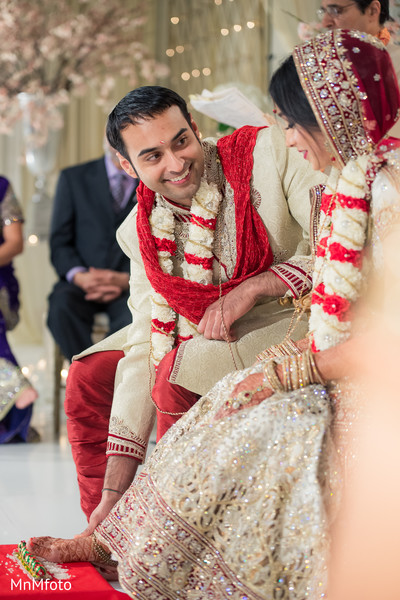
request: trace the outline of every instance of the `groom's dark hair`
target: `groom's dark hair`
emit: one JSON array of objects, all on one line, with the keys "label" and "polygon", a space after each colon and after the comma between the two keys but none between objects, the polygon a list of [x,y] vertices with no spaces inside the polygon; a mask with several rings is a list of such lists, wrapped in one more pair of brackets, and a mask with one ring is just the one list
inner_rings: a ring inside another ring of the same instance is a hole
[{"label": "groom's dark hair", "polygon": [[122,137],[121,133],[125,128],[131,124],[135,125],[142,120],[149,120],[162,113],[169,108],[173,106],[178,106],[189,125],[192,128],[190,115],[188,111],[186,102],[182,97],[171,89],[159,86],[143,86],[129,92],[125,97],[120,100],[108,116],[106,131],[107,138],[111,146],[130,162],[131,162]]}]

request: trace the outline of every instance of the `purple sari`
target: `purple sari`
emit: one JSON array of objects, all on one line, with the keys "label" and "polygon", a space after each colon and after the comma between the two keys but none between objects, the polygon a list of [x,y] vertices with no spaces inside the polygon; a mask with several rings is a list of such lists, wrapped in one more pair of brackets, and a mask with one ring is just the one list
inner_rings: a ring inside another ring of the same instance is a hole
[{"label": "purple sari", "polygon": [[[15,372],[14,365],[19,372],[19,367],[8,343],[6,334],[9,327],[9,321],[10,315],[16,315],[19,308],[19,301],[18,297],[19,289],[19,285],[14,273],[12,262],[7,265],[0,266],[0,294],[4,294],[7,299],[8,309],[6,315],[4,310],[0,310],[0,375],[3,382],[9,376],[15,378]],[[31,405],[24,409],[17,409],[14,404],[6,413],[4,417],[0,421],[0,443],[17,442],[23,442],[27,440],[28,430],[33,408]],[[0,220],[3,226],[4,220],[3,203],[10,185],[7,179],[0,176]],[[4,404],[9,401],[10,393],[9,389],[5,386],[1,386],[0,391],[0,403]],[[16,220],[22,221],[22,217],[19,207],[16,210]],[[4,241],[3,232],[3,227],[0,228],[0,246]],[[3,359],[12,364],[7,365]]]}]

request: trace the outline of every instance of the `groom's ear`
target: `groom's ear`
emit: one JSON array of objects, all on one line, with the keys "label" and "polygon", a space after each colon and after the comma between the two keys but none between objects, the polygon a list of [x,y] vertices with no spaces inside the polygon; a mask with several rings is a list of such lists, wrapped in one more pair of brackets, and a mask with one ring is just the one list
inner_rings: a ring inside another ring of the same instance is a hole
[{"label": "groom's ear", "polygon": [[137,173],[129,160],[128,160],[124,157],[118,152],[117,151],[117,156],[119,160],[121,166],[124,171],[129,175],[134,178],[138,179],[139,177]]}]

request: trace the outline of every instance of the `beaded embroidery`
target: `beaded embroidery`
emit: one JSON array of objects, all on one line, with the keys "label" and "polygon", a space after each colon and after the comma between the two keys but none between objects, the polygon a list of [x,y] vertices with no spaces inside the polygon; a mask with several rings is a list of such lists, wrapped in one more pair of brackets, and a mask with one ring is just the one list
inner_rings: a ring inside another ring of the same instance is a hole
[{"label": "beaded embroidery", "polygon": [[[326,134],[335,156],[342,167],[351,159],[371,151],[373,146],[371,137],[363,126],[360,115],[364,115],[362,101],[367,100],[367,94],[360,86],[358,79],[351,69],[352,63],[346,57],[348,51],[342,43],[342,35],[340,30],[335,30],[329,39],[326,34],[319,35],[301,46],[295,48],[293,55],[303,88],[311,105],[315,108],[314,113],[321,128]],[[384,46],[376,37],[352,31],[351,37],[366,41],[385,52]],[[355,45],[352,51],[360,49]]]}]

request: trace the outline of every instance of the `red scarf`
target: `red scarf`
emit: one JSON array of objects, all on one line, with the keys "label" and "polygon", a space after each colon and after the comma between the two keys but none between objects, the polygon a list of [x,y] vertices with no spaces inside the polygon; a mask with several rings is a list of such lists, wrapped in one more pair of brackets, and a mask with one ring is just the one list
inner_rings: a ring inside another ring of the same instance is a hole
[{"label": "red scarf", "polygon": [[[226,294],[247,279],[266,271],[272,263],[273,257],[265,227],[251,200],[251,181],[253,165],[253,152],[259,128],[246,126],[219,140],[217,146],[223,172],[234,193],[235,205],[237,259],[232,279],[222,284],[222,295]],[[154,202],[155,194],[141,182],[137,192],[138,203],[137,220],[137,230],[139,246],[147,277],[154,290],[162,295],[175,312],[198,324],[208,306],[219,298],[219,287],[214,285],[204,285],[164,273],[160,267],[156,248],[149,221]]]}]

